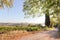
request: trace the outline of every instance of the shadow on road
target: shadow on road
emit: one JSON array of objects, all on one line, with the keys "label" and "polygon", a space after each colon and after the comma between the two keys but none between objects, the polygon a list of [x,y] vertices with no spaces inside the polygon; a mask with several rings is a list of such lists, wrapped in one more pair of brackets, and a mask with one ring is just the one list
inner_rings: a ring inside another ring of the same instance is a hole
[{"label": "shadow on road", "polygon": [[58,30],[56,29],[57,30],[52,30],[47,33],[49,34],[51,38],[58,39],[60,39],[60,35],[58,34]]}]

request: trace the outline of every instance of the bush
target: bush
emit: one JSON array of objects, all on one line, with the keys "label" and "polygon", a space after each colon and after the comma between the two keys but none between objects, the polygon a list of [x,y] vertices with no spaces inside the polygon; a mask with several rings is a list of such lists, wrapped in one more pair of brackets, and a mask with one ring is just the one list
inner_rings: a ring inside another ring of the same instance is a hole
[{"label": "bush", "polygon": [[37,27],[36,27],[29,27],[25,30],[30,31],[37,31],[41,29]]}]

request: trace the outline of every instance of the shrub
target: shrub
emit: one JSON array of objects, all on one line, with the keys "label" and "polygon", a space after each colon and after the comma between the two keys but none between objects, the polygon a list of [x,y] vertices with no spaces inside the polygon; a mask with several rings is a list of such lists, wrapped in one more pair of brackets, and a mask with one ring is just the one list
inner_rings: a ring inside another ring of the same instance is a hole
[{"label": "shrub", "polygon": [[41,29],[37,27],[36,27],[29,27],[28,26],[27,31],[37,31]]}]

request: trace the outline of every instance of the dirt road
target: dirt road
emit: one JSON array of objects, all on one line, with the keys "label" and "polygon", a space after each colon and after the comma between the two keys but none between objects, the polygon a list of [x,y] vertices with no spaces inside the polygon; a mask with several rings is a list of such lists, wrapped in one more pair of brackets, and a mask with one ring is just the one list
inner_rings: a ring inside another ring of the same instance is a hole
[{"label": "dirt road", "polygon": [[16,39],[19,40],[60,40],[60,38],[57,38],[57,31],[59,30],[55,29],[53,30],[46,31],[42,32],[38,32],[38,33],[26,36],[23,36],[22,38]]}]

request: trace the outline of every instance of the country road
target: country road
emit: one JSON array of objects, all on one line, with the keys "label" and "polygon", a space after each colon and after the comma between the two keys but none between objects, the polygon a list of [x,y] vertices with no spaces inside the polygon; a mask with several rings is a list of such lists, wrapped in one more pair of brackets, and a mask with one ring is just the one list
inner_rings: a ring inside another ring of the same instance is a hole
[{"label": "country road", "polygon": [[19,40],[60,40],[58,37],[57,39],[57,31],[59,30],[55,29],[53,30],[51,30],[42,32],[38,32],[38,33],[26,36],[23,36],[22,38],[16,39]]}]

